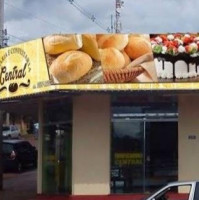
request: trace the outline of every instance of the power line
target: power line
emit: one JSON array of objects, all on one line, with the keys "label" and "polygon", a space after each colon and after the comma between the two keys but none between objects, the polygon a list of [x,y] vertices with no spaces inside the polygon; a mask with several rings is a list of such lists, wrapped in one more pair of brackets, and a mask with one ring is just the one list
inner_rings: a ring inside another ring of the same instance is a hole
[{"label": "power line", "polygon": [[24,40],[19,37],[12,35],[8,33],[7,35],[12,37],[20,41],[25,42],[25,40]]},{"label": "power line", "polygon": [[95,16],[95,15],[92,14],[86,10],[79,4],[74,0],[66,0],[72,5],[80,12],[89,19],[97,25],[102,29],[108,32],[110,32],[110,28],[108,27],[106,28],[98,21],[97,20]]},{"label": "power line", "polygon": [[17,7],[12,4],[11,4],[7,2],[5,2],[6,5],[16,9],[17,10],[26,15],[30,16],[30,15],[34,18],[40,21],[42,21],[42,22],[50,25],[54,27],[53,28],[57,27],[58,28],[62,30],[63,30],[63,27],[57,25],[48,21],[45,19],[39,18],[41,17],[36,16],[33,14],[27,11]]}]

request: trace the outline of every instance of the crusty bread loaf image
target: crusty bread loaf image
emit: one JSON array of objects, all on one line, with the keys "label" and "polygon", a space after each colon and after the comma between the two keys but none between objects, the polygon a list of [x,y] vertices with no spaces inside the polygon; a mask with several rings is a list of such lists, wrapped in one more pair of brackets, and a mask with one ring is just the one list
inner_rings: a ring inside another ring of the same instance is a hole
[{"label": "crusty bread loaf image", "polygon": [[58,54],[71,50],[76,50],[81,48],[82,46],[82,36],[78,34],[67,34],[61,35],[62,34],[58,35],[51,35],[44,38],[43,40],[45,52],[48,54],[54,55]]},{"label": "crusty bread loaf image", "polygon": [[87,54],[83,52],[79,51],[69,51],[62,54],[56,59],[54,60],[49,69],[51,75],[60,83],[70,83],[79,79],[87,73],[91,69],[92,65],[92,61],[91,57]]},{"label": "crusty bread loaf image", "polygon": [[130,35],[129,38],[129,42],[125,48],[125,51],[127,54],[131,59],[135,59],[143,55],[148,53],[152,53],[152,49],[150,43],[146,38],[142,37],[134,36],[135,35]]},{"label": "crusty bread loaf image", "polygon": [[106,48],[110,48],[111,47],[115,48],[119,50],[123,50],[128,43],[128,35],[126,34],[103,34],[105,35],[101,35],[97,36],[98,47],[102,49]]},{"label": "crusty bread loaf image", "polygon": [[94,34],[83,34],[82,36],[83,44],[83,48],[82,46],[81,51],[83,51],[90,55],[91,57],[97,61],[100,61],[100,55],[97,42],[96,39],[96,35]]},{"label": "crusty bread loaf image", "polygon": [[129,56],[128,56],[124,50],[122,50],[121,53],[123,54],[125,61],[124,67],[125,66],[126,66],[130,64],[131,60]]},{"label": "crusty bread loaf image", "polygon": [[125,60],[123,55],[118,49],[114,48],[107,48],[105,49],[101,49],[100,51],[101,59],[101,63],[103,70],[117,70],[123,68],[125,64]]}]

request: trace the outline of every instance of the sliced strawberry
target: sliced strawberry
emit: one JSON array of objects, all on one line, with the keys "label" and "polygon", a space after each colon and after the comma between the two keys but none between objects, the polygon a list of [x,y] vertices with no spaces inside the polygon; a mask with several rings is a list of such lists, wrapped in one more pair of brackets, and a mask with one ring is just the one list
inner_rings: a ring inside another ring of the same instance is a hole
[{"label": "sliced strawberry", "polygon": [[168,47],[170,45],[170,41],[166,40],[168,41],[164,41],[164,46]]},{"label": "sliced strawberry", "polygon": [[176,55],[177,53],[177,48],[175,47],[176,46],[170,45],[167,50],[167,53],[171,55]]},{"label": "sliced strawberry", "polygon": [[164,46],[169,47],[171,46],[172,48],[173,46],[177,48],[178,46],[178,42],[176,41],[165,41],[164,44]]},{"label": "sliced strawberry", "polygon": [[178,42],[176,41],[171,41],[171,45],[176,47],[177,49],[178,45]]},{"label": "sliced strawberry", "polygon": [[184,44],[188,44],[192,42],[193,42],[193,37],[186,37],[186,36],[182,38],[182,40]]},{"label": "sliced strawberry", "polygon": [[174,34],[174,37],[177,38],[181,39],[182,38],[182,34],[178,33]]},{"label": "sliced strawberry", "polygon": [[187,45],[185,47],[186,52],[189,53],[190,51],[190,47],[191,46]]},{"label": "sliced strawberry", "polygon": [[162,37],[163,42],[164,42],[168,40],[166,35],[160,35],[161,39]]}]

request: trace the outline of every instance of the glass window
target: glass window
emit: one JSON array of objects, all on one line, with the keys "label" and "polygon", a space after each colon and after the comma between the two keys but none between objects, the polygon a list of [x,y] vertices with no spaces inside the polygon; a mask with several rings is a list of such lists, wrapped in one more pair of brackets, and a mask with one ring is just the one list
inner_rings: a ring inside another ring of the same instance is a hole
[{"label": "glass window", "polygon": [[8,126],[3,126],[3,131],[9,131],[10,130]]},{"label": "glass window", "polygon": [[10,154],[13,150],[13,145],[7,144],[3,144],[3,153],[8,154]]},{"label": "glass window", "polygon": [[163,191],[161,193],[154,197],[154,200],[167,200],[180,199],[187,200],[189,199],[189,195],[191,191],[191,185],[184,185],[180,186],[174,186],[170,187]]},{"label": "glass window", "polygon": [[13,126],[11,126],[11,131],[15,131],[15,127]]},{"label": "glass window", "polygon": [[25,152],[29,150],[30,145],[29,144],[25,142],[20,142],[22,143],[18,143],[16,146],[17,151],[20,152]]},{"label": "glass window", "polygon": [[43,193],[49,194],[50,193],[57,194],[64,193],[71,194],[71,183],[72,149],[72,104],[70,99],[64,99],[59,99],[51,101],[44,102],[44,121],[42,129],[43,129],[43,184],[42,182],[43,188]]}]

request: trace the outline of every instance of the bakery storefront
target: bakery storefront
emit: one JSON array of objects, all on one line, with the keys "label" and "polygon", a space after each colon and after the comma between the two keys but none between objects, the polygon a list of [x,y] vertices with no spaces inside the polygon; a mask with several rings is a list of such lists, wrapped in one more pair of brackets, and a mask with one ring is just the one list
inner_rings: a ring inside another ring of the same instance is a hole
[{"label": "bakery storefront", "polygon": [[[198,179],[199,154],[199,128],[197,120],[199,116],[199,97],[198,93],[199,85],[199,73],[198,69],[199,59],[199,34],[164,34],[160,35],[134,34],[62,34],[49,36],[0,50],[0,93],[1,109],[4,110],[4,105],[10,105],[16,109],[21,109],[34,101],[37,105],[39,126],[38,149],[38,162],[37,193],[44,195],[62,195],[76,197],[82,196],[86,199],[90,196],[111,198],[116,197],[125,198],[140,197],[153,191],[170,181]],[[28,109],[35,109],[34,105]]]}]

